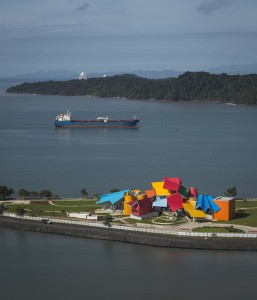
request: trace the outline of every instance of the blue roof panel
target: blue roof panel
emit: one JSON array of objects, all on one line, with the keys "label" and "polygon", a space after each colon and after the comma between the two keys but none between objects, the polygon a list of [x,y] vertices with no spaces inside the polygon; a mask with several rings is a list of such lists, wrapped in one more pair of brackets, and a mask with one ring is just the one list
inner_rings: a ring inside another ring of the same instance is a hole
[{"label": "blue roof panel", "polygon": [[198,208],[202,208],[203,202],[203,194],[199,194],[201,195],[198,195],[197,202],[195,208],[197,209]]},{"label": "blue roof panel", "polygon": [[155,207],[167,207],[167,198],[157,198],[157,200],[153,202],[152,206]]},{"label": "blue roof panel", "polygon": [[100,196],[100,200],[95,203],[98,204],[99,204],[107,202],[111,202],[111,204],[114,204],[124,197],[124,194],[130,191],[129,189],[125,190],[124,190],[112,193],[106,194]]},{"label": "blue roof panel", "polygon": [[220,209],[220,207],[213,201],[214,197],[211,195],[207,196],[207,197],[209,204],[210,207],[215,213],[219,211]]},{"label": "blue roof panel", "polygon": [[197,199],[196,208],[203,208],[201,209],[205,212],[207,212],[208,209],[212,209],[215,213],[216,212],[220,210],[220,207],[213,201],[214,197],[211,195],[200,194]]}]

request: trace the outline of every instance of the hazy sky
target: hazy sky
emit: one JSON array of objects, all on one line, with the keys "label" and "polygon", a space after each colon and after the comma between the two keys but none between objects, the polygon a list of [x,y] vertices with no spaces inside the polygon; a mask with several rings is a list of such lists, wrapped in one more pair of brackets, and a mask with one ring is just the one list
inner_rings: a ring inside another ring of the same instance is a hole
[{"label": "hazy sky", "polygon": [[154,70],[173,69],[185,71],[190,70],[202,70],[213,67],[224,65],[252,64],[257,62],[257,0],[84,0],[0,0],[0,77],[15,75],[38,71],[65,69],[77,71],[91,72],[143,70]]}]

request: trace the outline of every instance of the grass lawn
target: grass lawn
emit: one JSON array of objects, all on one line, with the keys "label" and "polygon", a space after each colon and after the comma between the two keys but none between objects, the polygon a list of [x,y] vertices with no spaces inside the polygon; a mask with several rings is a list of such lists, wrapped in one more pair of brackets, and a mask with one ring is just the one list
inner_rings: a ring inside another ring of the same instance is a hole
[{"label": "grass lawn", "polygon": [[84,211],[85,212],[94,212],[100,206],[95,204],[95,200],[68,201],[53,201],[54,205],[50,204],[47,200],[43,200],[39,201],[31,201],[31,203],[26,205],[22,204],[5,204],[5,211],[9,213],[15,213],[17,208],[21,206],[25,208],[27,215],[44,216],[66,216],[66,213],[71,211],[74,212]]},{"label": "grass lawn", "polygon": [[247,208],[257,208],[257,200],[237,200],[236,203],[236,209]]},{"label": "grass lawn", "polygon": [[159,217],[158,217],[153,220],[157,223],[154,223],[154,224],[165,225],[165,224],[170,225],[176,225],[181,224],[186,222],[180,217],[175,220],[169,220],[165,218]]},{"label": "grass lawn", "polygon": [[55,208],[58,209],[64,210],[67,212],[71,211],[74,212],[82,211],[86,212],[90,212],[94,213],[96,209],[99,209],[100,207],[100,206],[96,204],[96,200],[82,200],[80,201],[54,201],[53,203]]},{"label": "grass lawn", "polygon": [[[140,223],[145,224],[150,224],[154,225],[155,223],[151,222],[155,219],[155,217],[153,218],[146,219],[142,220],[139,220],[131,218],[126,218],[125,221],[126,221],[130,224]],[[180,218],[179,219],[172,222],[171,220],[169,223],[166,223],[164,222],[160,225],[175,225],[179,224],[184,223],[184,220]]]},{"label": "grass lawn", "polygon": [[239,201],[241,200],[236,200],[236,208],[235,219],[228,221],[217,221],[220,223],[231,225],[235,224],[236,225],[242,225],[254,227],[257,227],[257,201],[256,199],[252,200],[247,199],[249,200],[244,201],[246,200]]},{"label": "grass lawn", "polygon": [[114,224],[121,225],[119,224],[125,225],[123,224],[125,223],[120,220],[116,220],[112,221],[112,224]]},{"label": "grass lawn", "polygon": [[238,210],[240,211],[236,211],[235,218],[235,219],[228,221],[225,222],[219,221],[219,223],[233,224],[249,226],[253,227],[257,227],[257,209],[249,209],[245,210],[243,209]]},{"label": "grass lawn", "polygon": [[148,224],[152,224],[152,222],[151,222],[153,218],[143,220],[139,220],[131,218],[127,218],[124,220],[130,224],[141,223]]},{"label": "grass lawn", "polygon": [[97,200],[94,200],[90,199],[86,200],[82,199],[84,200],[65,201],[61,200],[56,201],[52,201],[53,204],[57,206],[70,207],[74,207],[90,205],[95,205],[98,209],[99,207],[100,206],[95,204]]}]

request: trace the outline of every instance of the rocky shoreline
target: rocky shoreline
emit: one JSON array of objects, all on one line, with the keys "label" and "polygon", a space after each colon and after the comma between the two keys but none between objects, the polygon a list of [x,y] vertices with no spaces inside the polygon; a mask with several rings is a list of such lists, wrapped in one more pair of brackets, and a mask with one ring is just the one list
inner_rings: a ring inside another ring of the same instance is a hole
[{"label": "rocky shoreline", "polygon": [[214,237],[210,238],[198,237],[183,237],[176,236],[135,232],[131,232],[109,228],[99,228],[75,225],[61,224],[46,224],[36,221],[17,219],[0,216],[0,227],[8,228],[18,230],[63,235],[84,238],[89,238],[137,244],[150,246],[172,248],[208,250],[232,250],[253,251],[257,251],[257,238],[220,238]]}]

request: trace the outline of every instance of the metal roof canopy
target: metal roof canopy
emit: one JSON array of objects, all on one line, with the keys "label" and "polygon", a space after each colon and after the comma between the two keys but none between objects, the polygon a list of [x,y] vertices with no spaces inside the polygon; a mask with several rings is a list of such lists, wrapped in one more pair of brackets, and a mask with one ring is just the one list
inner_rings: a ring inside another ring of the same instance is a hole
[{"label": "metal roof canopy", "polygon": [[197,202],[195,208],[202,208],[204,212],[207,212],[208,209],[212,209],[215,213],[216,212],[220,210],[220,207],[213,201],[214,197],[211,195],[208,196],[204,194],[200,194],[197,199]]},{"label": "metal roof canopy", "polygon": [[125,193],[129,192],[130,190],[128,189],[126,190],[124,190],[112,193],[106,194],[100,196],[100,200],[95,203],[98,204],[99,204],[107,202],[111,202],[111,204],[114,204],[123,198]]}]

